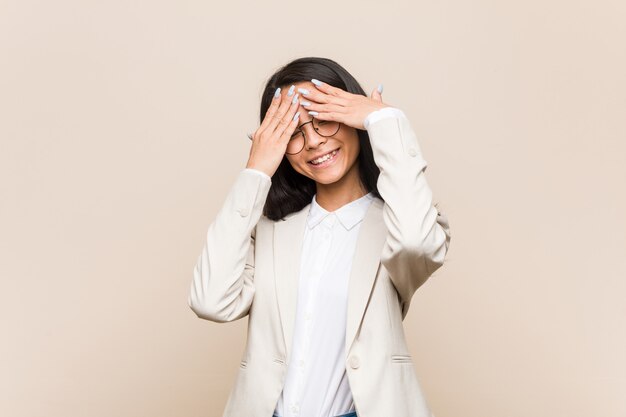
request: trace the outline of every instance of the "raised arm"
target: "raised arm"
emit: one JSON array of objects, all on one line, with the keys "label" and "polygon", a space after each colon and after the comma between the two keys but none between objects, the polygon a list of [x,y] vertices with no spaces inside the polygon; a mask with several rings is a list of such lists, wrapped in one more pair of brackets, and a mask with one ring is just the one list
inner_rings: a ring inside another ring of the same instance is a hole
[{"label": "raised arm", "polygon": [[389,232],[381,256],[381,262],[388,272],[402,302],[403,318],[407,313],[413,294],[444,262],[451,238],[448,218],[433,205],[432,192],[426,181],[425,172],[428,164],[424,159],[415,134],[408,120],[402,111],[396,108],[387,107],[369,114],[364,124],[370,137],[375,161],[380,170],[377,186],[380,194],[384,198],[383,218]]},{"label": "raised arm", "polygon": [[204,246],[193,271],[193,278],[188,299],[188,304],[198,317],[216,322],[228,322],[240,319],[248,314],[255,293],[254,280],[254,252],[256,232],[256,226],[260,218],[271,184],[271,178],[266,174],[253,168],[246,168],[239,173],[222,206],[208,229]]}]

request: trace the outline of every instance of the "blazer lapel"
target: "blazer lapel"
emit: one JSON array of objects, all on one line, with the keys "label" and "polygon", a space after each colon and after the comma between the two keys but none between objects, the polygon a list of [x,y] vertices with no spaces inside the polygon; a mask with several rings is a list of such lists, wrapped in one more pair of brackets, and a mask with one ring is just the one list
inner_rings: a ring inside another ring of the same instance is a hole
[{"label": "blazer lapel", "polygon": [[298,212],[289,214],[285,219],[274,222],[274,234],[273,249],[275,278],[277,298],[287,357],[290,358],[291,349],[296,311],[301,254],[306,222],[310,207],[310,203]]},{"label": "blazer lapel", "polygon": [[382,216],[383,201],[375,198],[370,205],[360,227],[358,240],[356,246],[349,279],[347,315],[345,347],[345,356],[347,357],[368,303],[380,262],[380,257],[387,232]]},{"label": "blazer lapel", "polygon": [[[359,236],[356,246],[349,278],[347,316],[345,347],[346,358],[355,337],[368,302],[378,269],[382,249],[386,235],[386,228],[382,218],[382,212],[383,202],[377,197],[369,206],[359,230]],[[274,222],[274,232],[273,249],[276,290],[279,310],[287,356],[289,359],[292,345],[296,312],[300,266],[305,224],[310,208],[309,204],[299,211],[291,214],[283,220]]]}]

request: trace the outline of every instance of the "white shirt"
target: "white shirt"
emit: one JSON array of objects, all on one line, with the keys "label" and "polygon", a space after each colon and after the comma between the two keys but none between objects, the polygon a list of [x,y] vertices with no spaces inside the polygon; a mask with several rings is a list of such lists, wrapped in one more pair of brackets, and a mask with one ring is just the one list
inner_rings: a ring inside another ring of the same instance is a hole
[{"label": "white shirt", "polygon": [[[282,417],[332,417],[355,411],[354,404],[345,367],[345,356],[344,352],[349,278],[360,225],[369,206],[375,197],[371,192],[330,213],[318,204],[314,194],[305,227],[299,278],[299,287],[293,341],[285,384],[273,414]],[[376,120],[387,117],[405,117],[401,110],[388,107],[370,113],[363,123],[366,128]],[[264,172],[251,168],[246,169],[269,178]]]},{"label": "white shirt", "polygon": [[371,192],[329,213],[318,204],[314,195],[310,209],[304,233],[293,344],[284,388],[274,413],[282,417],[333,417],[355,410],[345,368],[345,335],[349,276],[360,225],[367,209],[374,198]]}]

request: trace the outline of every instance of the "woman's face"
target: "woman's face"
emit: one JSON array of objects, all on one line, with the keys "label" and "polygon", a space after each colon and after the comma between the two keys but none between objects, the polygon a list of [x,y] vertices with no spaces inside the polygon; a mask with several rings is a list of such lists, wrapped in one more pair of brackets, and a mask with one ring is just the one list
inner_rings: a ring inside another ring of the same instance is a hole
[{"label": "woman's face", "polygon": [[[321,184],[331,184],[337,182],[349,173],[358,177],[358,166],[356,162],[360,149],[359,137],[355,128],[342,124],[338,132],[330,137],[321,136],[316,132],[311,123],[308,123],[301,128],[306,138],[304,147],[300,153],[293,155],[287,154],[285,155],[293,168],[301,174]],[[329,164],[317,167],[309,161],[335,150],[338,151]],[[313,119],[308,113],[307,108],[299,105],[298,111],[300,111],[299,126]],[[295,84],[294,96],[298,92],[298,88],[304,88],[310,91],[316,90],[312,82],[301,82]],[[281,88],[282,94],[287,94],[290,84]],[[298,97],[299,103],[307,98],[300,93]],[[301,129],[296,127],[296,131]]]}]

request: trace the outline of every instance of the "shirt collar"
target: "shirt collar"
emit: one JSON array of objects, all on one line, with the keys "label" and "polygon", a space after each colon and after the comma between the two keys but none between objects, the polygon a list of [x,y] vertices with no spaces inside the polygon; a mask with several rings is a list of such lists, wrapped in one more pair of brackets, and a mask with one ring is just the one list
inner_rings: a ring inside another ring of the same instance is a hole
[{"label": "shirt collar", "polygon": [[313,197],[307,220],[307,224],[309,228],[312,228],[319,224],[323,219],[332,213],[336,215],[340,222],[346,230],[349,230],[361,221],[364,217],[369,205],[374,198],[373,192],[369,192],[363,196],[351,202],[344,205],[333,212],[329,212],[319,205],[316,200],[316,193]]}]

